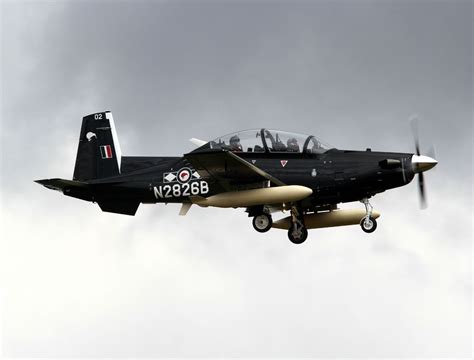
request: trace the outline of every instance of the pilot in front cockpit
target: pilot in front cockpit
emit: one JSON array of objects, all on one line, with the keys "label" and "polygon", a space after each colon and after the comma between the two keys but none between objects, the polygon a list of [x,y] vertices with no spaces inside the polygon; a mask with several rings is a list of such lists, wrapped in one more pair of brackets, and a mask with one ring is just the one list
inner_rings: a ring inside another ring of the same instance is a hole
[{"label": "pilot in front cockpit", "polygon": [[229,143],[230,141],[230,150],[233,151],[242,151],[242,146],[240,143],[240,138],[236,135],[235,135],[231,137]]}]

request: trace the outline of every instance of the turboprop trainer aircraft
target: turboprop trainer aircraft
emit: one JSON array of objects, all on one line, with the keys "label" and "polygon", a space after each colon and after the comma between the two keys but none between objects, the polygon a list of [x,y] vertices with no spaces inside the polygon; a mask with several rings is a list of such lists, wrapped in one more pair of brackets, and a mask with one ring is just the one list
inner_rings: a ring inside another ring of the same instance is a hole
[{"label": "turboprop trainer aircraft", "polygon": [[[415,135],[416,153],[405,153],[341,150],[328,146],[312,135],[304,135],[269,129],[246,130],[219,137],[211,141],[191,140],[198,148],[179,157],[154,157],[122,156],[111,111],[105,111],[83,117],[73,181],[56,178],[35,181],[50,189],[61,191],[65,195],[92,202],[96,202],[103,211],[134,216],[140,204],[171,203],[182,203],[180,215],[185,215],[193,204],[204,207],[243,208],[253,220],[255,230],[262,233],[274,228],[287,230],[290,241],[297,244],[306,241],[308,229],[357,224],[368,234],[376,229],[379,213],[373,210],[368,198],[386,190],[406,185],[418,174],[419,186],[422,204],[426,202],[423,173],[436,165],[437,161],[431,157],[420,155],[418,141]],[[337,208],[338,203],[360,201],[365,205],[365,209],[342,210]],[[276,221],[272,221],[272,214],[279,211],[289,211],[290,215]]]}]

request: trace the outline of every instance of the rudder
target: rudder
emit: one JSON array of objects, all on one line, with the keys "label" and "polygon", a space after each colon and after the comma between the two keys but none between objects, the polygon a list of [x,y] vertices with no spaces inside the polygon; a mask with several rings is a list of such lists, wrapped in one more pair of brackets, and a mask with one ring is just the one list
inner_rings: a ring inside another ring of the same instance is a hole
[{"label": "rudder", "polygon": [[119,175],[121,171],[121,151],[112,114],[110,111],[106,111],[88,115],[83,118],[76,160],[73,177],[73,180],[82,181],[115,176]]}]

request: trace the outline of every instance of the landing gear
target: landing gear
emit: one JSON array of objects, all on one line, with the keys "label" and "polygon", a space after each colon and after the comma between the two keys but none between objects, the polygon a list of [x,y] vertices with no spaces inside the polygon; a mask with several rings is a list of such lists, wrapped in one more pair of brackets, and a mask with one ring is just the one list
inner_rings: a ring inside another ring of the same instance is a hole
[{"label": "landing gear", "polygon": [[366,212],[366,216],[361,220],[360,225],[363,231],[367,233],[371,233],[375,231],[377,227],[377,223],[375,219],[372,216],[373,207],[370,203],[367,197],[360,201],[365,204]]},{"label": "landing gear", "polygon": [[264,213],[265,214],[258,215],[254,217],[252,222],[254,229],[258,232],[262,233],[266,232],[271,229],[273,221],[271,215]]},{"label": "landing gear", "polygon": [[292,226],[288,231],[288,237],[291,242],[295,244],[300,244],[304,242],[307,239],[308,233],[307,229],[303,226],[303,227],[296,226],[296,230],[293,224]]},{"label": "landing gear", "polygon": [[291,242],[295,244],[300,244],[304,242],[307,238],[308,232],[304,224],[304,220],[303,215],[297,206],[291,206],[291,223],[290,228],[288,231],[288,237]]},{"label": "landing gear", "polygon": [[375,219],[372,217],[366,218],[368,217],[365,217],[361,220],[360,225],[363,231],[367,233],[371,233],[375,231],[377,227],[377,223]]}]

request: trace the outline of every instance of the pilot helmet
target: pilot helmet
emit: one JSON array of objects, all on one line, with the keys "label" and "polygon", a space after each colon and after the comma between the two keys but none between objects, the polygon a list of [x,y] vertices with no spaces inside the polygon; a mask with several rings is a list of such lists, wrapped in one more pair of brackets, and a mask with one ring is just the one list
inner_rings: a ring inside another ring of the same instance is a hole
[{"label": "pilot helmet", "polygon": [[296,138],[290,138],[289,140],[288,138],[287,144],[288,146],[293,145],[293,146],[297,145],[296,146],[298,145],[297,142]]},{"label": "pilot helmet", "polygon": [[240,141],[239,137],[237,136],[239,135],[235,135],[231,137],[230,140],[230,144],[238,144]]}]

